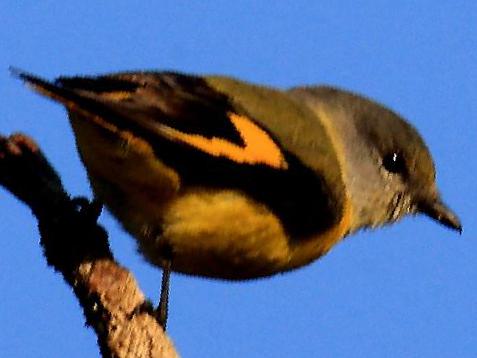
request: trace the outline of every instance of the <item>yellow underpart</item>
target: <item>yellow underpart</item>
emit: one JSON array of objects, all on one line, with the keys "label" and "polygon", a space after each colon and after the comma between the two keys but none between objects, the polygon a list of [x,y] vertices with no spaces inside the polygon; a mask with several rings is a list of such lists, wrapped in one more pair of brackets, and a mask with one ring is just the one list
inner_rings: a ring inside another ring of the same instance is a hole
[{"label": "yellow underpart", "polygon": [[279,169],[286,169],[288,165],[285,160],[282,151],[270,136],[250,119],[244,116],[229,112],[228,116],[231,122],[239,133],[246,146],[240,146],[223,139],[215,137],[211,138],[207,138],[200,135],[185,133],[170,127],[165,126],[161,127],[161,132],[170,139],[183,142],[204,152],[213,156],[223,156],[237,163],[258,164],[264,164]]},{"label": "yellow underpart", "polygon": [[284,270],[290,259],[290,252],[288,239],[277,217],[262,205],[246,197],[243,193],[232,190],[213,190],[196,189],[187,192],[177,197],[167,209],[164,216],[162,236],[157,242],[144,242],[142,248],[146,255],[152,262],[161,265],[161,258],[157,253],[164,241],[172,247],[174,256],[173,269],[180,272],[197,275],[229,279],[240,279],[267,276]]},{"label": "yellow underpart", "polygon": [[141,248],[145,255],[152,263],[160,266],[164,263],[160,254],[166,242],[174,251],[173,270],[189,274],[235,280],[267,276],[297,268],[305,265],[325,254],[341,239],[348,230],[351,212],[348,205],[339,224],[328,230],[308,238],[296,239],[288,237],[279,218],[263,205],[245,196],[242,192],[231,190],[217,191],[198,189],[184,193],[173,200],[164,212],[162,238],[155,240],[148,239],[141,241]]}]

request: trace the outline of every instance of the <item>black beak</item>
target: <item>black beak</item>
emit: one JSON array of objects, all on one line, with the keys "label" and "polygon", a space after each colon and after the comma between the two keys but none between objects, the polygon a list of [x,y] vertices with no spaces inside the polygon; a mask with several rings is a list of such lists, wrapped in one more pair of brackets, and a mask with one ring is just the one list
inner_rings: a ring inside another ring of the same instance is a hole
[{"label": "black beak", "polygon": [[462,226],[460,221],[456,214],[449,208],[439,199],[431,201],[425,201],[418,204],[418,211],[422,213],[435,220],[441,224],[449,228],[458,231],[461,235],[462,231]]}]

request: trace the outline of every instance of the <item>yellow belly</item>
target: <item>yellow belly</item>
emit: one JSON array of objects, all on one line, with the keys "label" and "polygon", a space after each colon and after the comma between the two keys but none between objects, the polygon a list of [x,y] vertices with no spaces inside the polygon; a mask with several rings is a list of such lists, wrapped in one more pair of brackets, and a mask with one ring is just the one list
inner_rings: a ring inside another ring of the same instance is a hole
[{"label": "yellow belly", "polygon": [[157,255],[165,241],[172,249],[174,270],[188,274],[228,279],[244,279],[268,276],[302,266],[316,259],[328,251],[344,234],[345,220],[337,227],[314,237],[298,240],[288,237],[278,218],[264,206],[246,197],[240,192],[229,190],[215,191],[198,189],[189,191],[180,195],[169,205],[164,214],[162,225],[162,236],[156,241],[140,240],[140,247],[150,261],[160,266],[162,261]]},{"label": "yellow belly", "polygon": [[163,265],[165,256],[172,250],[172,270],[188,274],[227,279],[244,279],[267,276],[302,266],[325,254],[333,245],[343,237],[349,226],[350,211],[347,204],[339,225],[309,238],[297,240],[288,237],[278,218],[268,208],[237,191],[196,188],[183,188],[176,172],[162,163],[155,155],[147,143],[127,132],[119,132],[114,127],[98,130],[97,124],[70,116],[82,159],[87,169],[95,194],[119,220],[125,229],[137,239],[139,249],[150,262],[159,266]]}]

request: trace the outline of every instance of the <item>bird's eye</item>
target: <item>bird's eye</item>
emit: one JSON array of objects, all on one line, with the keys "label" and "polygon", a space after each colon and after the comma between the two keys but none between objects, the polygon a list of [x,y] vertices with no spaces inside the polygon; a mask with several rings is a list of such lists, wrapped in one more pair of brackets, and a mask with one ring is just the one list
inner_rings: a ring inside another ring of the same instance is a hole
[{"label": "bird's eye", "polygon": [[403,155],[399,152],[395,151],[397,152],[392,152],[388,154],[383,157],[383,163],[382,161],[383,166],[388,172],[393,173],[400,174],[404,174],[406,170],[406,164]]}]

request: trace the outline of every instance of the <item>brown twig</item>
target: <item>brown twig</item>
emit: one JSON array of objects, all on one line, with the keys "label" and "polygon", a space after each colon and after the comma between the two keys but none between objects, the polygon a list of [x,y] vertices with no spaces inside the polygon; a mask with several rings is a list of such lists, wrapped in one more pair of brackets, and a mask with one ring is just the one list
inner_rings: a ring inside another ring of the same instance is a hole
[{"label": "brown twig", "polygon": [[71,286],[83,309],[87,324],[91,326],[97,334],[99,347],[103,357],[178,357],[174,347],[155,318],[152,306],[145,298],[132,274],[115,261],[109,247],[107,233],[96,221],[102,209],[99,204],[83,198],[71,199],[64,189],[59,177],[31,138],[21,134],[16,134],[9,137],[0,136],[0,184],[31,208],[38,221],[44,255],[49,265],[62,274],[66,282]]}]

